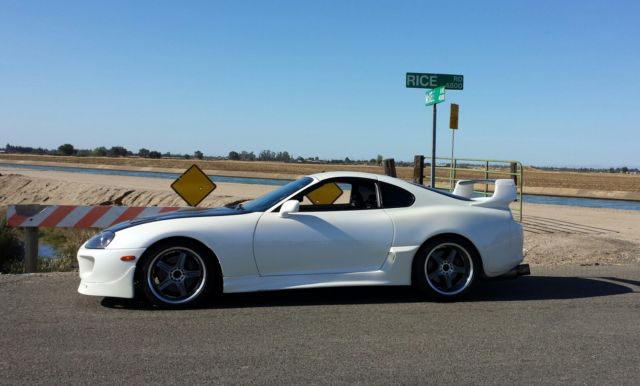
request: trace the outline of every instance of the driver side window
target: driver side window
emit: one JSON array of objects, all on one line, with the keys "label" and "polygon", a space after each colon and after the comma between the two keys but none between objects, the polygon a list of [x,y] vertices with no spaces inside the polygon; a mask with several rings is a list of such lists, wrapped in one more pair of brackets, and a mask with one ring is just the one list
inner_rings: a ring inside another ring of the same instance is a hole
[{"label": "driver side window", "polygon": [[364,179],[337,179],[326,181],[313,187],[302,193],[296,198],[300,203],[300,212],[328,211],[362,210],[379,208],[378,195],[375,182]]}]

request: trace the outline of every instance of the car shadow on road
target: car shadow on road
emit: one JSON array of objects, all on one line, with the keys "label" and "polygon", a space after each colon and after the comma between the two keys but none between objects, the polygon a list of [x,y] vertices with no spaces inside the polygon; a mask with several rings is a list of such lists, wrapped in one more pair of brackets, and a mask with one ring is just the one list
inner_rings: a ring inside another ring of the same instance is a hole
[{"label": "car shadow on road", "polygon": [[640,287],[640,281],[632,280],[628,279],[624,279],[612,277],[600,277],[600,279],[610,280],[611,281],[623,283],[632,285],[638,287]]},{"label": "car shadow on road", "polygon": [[486,281],[477,286],[474,291],[467,299],[475,301],[518,301],[541,300],[561,300],[599,297],[623,294],[633,292],[630,287],[616,283],[601,280],[594,278],[541,276],[526,276],[515,279],[507,280]]},{"label": "car shadow on road", "polygon": [[[425,297],[410,287],[386,287],[382,286],[372,287],[328,288],[230,294],[225,294],[221,298],[198,307],[199,308],[237,308],[329,305],[410,303],[436,301]],[[459,301],[464,302],[528,301],[537,300],[555,300],[589,298],[616,295],[634,292],[630,287],[611,282],[616,281],[624,283],[623,279],[609,278],[605,281],[589,278],[537,276],[525,276],[517,279],[507,280],[485,281],[478,283],[471,293]],[[104,307],[145,310],[157,309],[141,301],[124,299],[104,298],[101,303]]]}]

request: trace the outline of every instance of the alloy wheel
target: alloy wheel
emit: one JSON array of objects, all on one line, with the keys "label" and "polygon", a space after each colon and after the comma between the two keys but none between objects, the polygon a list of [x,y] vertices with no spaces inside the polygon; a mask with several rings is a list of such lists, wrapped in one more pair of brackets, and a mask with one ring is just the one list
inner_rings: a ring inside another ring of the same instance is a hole
[{"label": "alloy wheel", "polygon": [[154,296],[163,303],[174,305],[185,304],[196,298],[203,290],[205,286],[207,278],[206,266],[201,256],[193,250],[183,247],[174,247],[162,251],[155,256],[150,263],[146,278],[148,287]]},{"label": "alloy wheel", "polygon": [[438,245],[432,249],[425,260],[424,271],[427,282],[432,289],[438,293],[445,296],[452,296],[463,292],[472,282],[475,274],[473,261],[468,251],[460,245],[455,243],[444,243]]}]

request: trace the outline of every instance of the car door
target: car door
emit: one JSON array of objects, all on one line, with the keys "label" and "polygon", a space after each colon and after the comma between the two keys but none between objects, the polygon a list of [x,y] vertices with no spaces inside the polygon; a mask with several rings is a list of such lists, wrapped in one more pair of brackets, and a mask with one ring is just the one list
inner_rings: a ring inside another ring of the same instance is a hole
[{"label": "car door", "polygon": [[281,218],[277,211],[265,213],[258,221],[254,235],[254,255],[260,274],[266,276],[275,275],[341,273],[373,271],[379,269],[384,262],[391,246],[393,237],[393,222],[380,206],[375,181],[366,179],[334,179],[316,185],[300,195],[300,211]]}]

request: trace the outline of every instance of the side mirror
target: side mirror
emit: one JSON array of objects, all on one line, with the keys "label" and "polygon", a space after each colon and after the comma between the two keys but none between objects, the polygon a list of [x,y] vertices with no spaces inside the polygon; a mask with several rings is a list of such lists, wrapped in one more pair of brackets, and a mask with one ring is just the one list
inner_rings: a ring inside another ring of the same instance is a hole
[{"label": "side mirror", "polygon": [[293,213],[297,213],[299,210],[299,205],[300,205],[299,201],[295,200],[289,200],[284,203],[281,207],[279,212],[279,216],[282,217],[286,217]]}]

